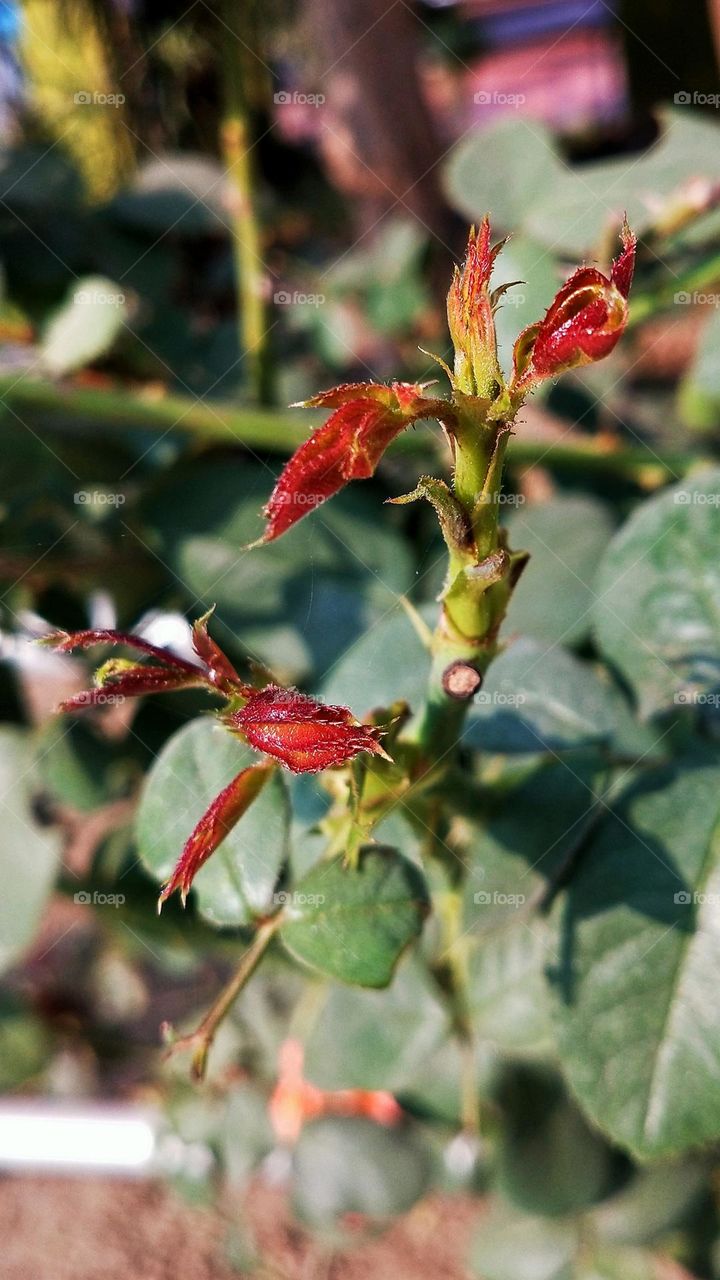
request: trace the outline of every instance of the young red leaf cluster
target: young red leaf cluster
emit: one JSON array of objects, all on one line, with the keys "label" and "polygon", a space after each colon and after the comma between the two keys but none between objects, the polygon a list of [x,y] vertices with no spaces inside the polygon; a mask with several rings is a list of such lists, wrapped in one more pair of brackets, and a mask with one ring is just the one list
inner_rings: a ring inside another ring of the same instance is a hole
[{"label": "young red leaf cluster", "polygon": [[636,239],[625,222],[621,232],[622,252],[613,263],[609,278],[595,267],[580,267],[558,292],[543,320],[526,328],[516,341],[511,382],[507,386],[498,361],[494,314],[502,296],[511,286],[508,282],[491,291],[489,279],[504,242],[492,245],[490,223],[486,216],[477,231],[471,231],[463,267],[456,268],[447,301],[448,323],[455,350],[454,371],[450,374],[455,401],[425,398],[423,384],[344,384],[301,403],[306,407],[332,408],[331,416],[301,445],[284,468],[264,510],[266,525],[260,544],[274,540],[351,481],[372,476],[386,448],[405,427],[423,418],[437,418],[453,441],[464,396],[487,401],[492,420],[504,421],[515,414],[525,396],[545,379],[608,355],[627,326],[629,292],[635,263]]},{"label": "young red leaf cluster", "polygon": [[113,630],[90,630],[73,633],[56,632],[43,640],[61,653],[107,644],[136,650],[141,656],[153,658],[152,664],[113,658],[98,670],[96,687],[76,695],[59,706],[61,711],[77,712],[121,696],[130,697],[200,686],[226,699],[231,706],[220,715],[224,725],[269,758],[241,771],[214,800],[189,837],[174,871],[161,893],[159,906],[178,888],[184,902],[195,875],[254,801],[278,762],[294,772],[315,772],[345,763],[363,751],[388,758],[379,742],[380,730],[359,723],[347,708],[324,704],[296,690],[270,684],[258,690],[243,682],[222,650],[208,634],[207,615],[193,625],[193,646],[201,663],[190,662],[135,635]]}]

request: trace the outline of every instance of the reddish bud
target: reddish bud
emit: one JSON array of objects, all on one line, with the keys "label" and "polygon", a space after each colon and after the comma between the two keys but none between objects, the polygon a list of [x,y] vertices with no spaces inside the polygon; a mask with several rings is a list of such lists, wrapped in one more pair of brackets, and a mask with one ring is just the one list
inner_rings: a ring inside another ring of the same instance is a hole
[{"label": "reddish bud", "polygon": [[251,696],[241,710],[231,713],[226,719],[226,723],[243,734],[252,746],[278,760],[293,772],[314,772],[343,763],[361,752],[369,752],[388,758],[378,740],[379,730],[358,723],[347,708],[323,704],[306,695],[274,685],[270,685]]},{"label": "reddish bud", "polygon": [[580,267],[560,289],[542,321],[525,329],[515,343],[512,394],[524,394],[546,378],[602,359],[614,349],[627,324],[628,312],[627,300],[633,276],[636,247],[636,239],[624,223],[621,234],[623,251],[613,262],[609,279],[595,267]]},{"label": "reddish bud", "polygon": [[296,452],[285,467],[264,510],[267,523],[261,543],[272,541],[353,480],[372,476],[385,450],[396,436],[409,425],[423,417],[449,418],[451,410],[446,401],[423,398],[423,385],[396,383],[389,385],[366,383],[344,385],[320,394],[303,403],[308,407],[331,407],[335,410],[325,424],[318,428]]},{"label": "reddish bud", "polygon": [[493,314],[497,299],[488,289],[494,261],[504,242],[491,247],[489,219],[485,217],[478,231],[471,229],[466,256],[462,269],[456,267],[447,300],[448,325],[455,350],[454,383],[458,390],[467,395],[492,397],[494,387],[502,381],[499,367]]},{"label": "reddish bud", "polygon": [[162,889],[158,903],[159,912],[164,902],[176,889],[180,889],[182,901],[184,905],[195,875],[215,851],[251,805],[272,773],[275,766],[268,762],[259,762],[244,769],[220,792],[198,823],[186,842],[181,855],[171,877]]}]

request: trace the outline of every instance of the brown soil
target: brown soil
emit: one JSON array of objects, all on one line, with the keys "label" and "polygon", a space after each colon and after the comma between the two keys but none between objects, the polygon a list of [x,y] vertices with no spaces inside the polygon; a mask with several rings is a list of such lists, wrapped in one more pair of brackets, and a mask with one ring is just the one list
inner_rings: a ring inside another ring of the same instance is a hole
[{"label": "brown soil", "polygon": [[[242,1207],[226,1206],[224,1212],[190,1206],[163,1184],[82,1178],[12,1177],[0,1181],[0,1273],[4,1280],[232,1280],[253,1276],[258,1280],[468,1280],[464,1262],[478,1213],[478,1200],[430,1196],[382,1236],[342,1252],[328,1253],[292,1219],[281,1192],[256,1183]],[[229,1260],[229,1248],[237,1259],[235,1269]]]}]

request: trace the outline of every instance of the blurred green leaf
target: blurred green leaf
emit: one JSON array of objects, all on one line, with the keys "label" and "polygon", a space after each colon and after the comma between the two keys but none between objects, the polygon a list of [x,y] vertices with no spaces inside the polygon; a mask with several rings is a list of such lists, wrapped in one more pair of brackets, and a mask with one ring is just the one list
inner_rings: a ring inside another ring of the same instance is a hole
[{"label": "blurred green leaf", "polygon": [[479,1039],[505,1051],[516,1052],[543,1047],[552,1043],[549,1002],[545,971],[554,961],[547,928],[540,918],[528,923],[521,921],[508,924],[497,931],[472,942],[469,958],[468,981],[469,1004],[473,1027]]},{"label": "blurred green leaf", "polygon": [[386,1128],[362,1119],[331,1119],[327,1118],[306,1126],[294,1154],[292,1182],[292,1198],[295,1209],[305,1221],[316,1227],[330,1227],[345,1214],[355,1213],[382,1220],[407,1211],[428,1188],[431,1170],[429,1154],[414,1133],[407,1129]]},{"label": "blurred green leaf", "polygon": [[610,740],[616,724],[615,704],[608,681],[603,681],[594,669],[558,646],[549,649],[534,640],[522,637],[509,645],[491,664],[481,691],[476,695],[465,739],[484,750],[507,752],[556,751]]},{"label": "blurred green leaf", "polygon": [[681,107],[675,110],[666,108],[658,114],[661,130],[657,141],[643,153],[573,166],[563,165],[559,171],[553,170],[553,182],[541,187],[524,223],[525,230],[548,249],[561,248],[564,254],[580,259],[595,252],[606,229],[614,223],[619,227],[624,211],[634,231],[642,238],[653,223],[658,203],[692,180],[704,176],[712,182],[720,179],[720,128],[705,115]]},{"label": "blurred green leaf", "polygon": [[349,706],[357,716],[364,716],[370,709],[385,707],[400,699],[407,701],[411,708],[418,708],[425,695],[430,665],[430,657],[406,613],[398,605],[393,611],[366,631],[332,668],[321,685],[321,694],[326,701]]},{"label": "blurred green leaf", "polygon": [[643,717],[677,704],[685,705],[720,685],[720,567],[717,554],[718,507],[720,500],[720,469],[705,471],[644,502],[612,540],[600,565],[594,614],[598,642],[605,656],[614,663],[635,691]]},{"label": "blurred green leaf", "polygon": [[43,368],[52,376],[58,377],[82,368],[108,353],[123,330],[128,312],[125,294],[116,282],[101,276],[85,276],[74,281],[67,299],[51,318],[45,328],[40,346],[40,357]]},{"label": "blurred green leaf", "polygon": [[477,223],[489,211],[495,232],[515,232],[521,227],[543,194],[551,191],[563,180],[564,170],[548,130],[537,122],[505,118],[492,127],[470,132],[454,148],[444,170],[444,185],[450,204],[470,222]]},{"label": "blurred green leaf", "polygon": [[0,730],[0,812],[3,836],[0,846],[0,880],[2,887],[0,898],[0,972],[14,964],[33,940],[51,891],[59,863],[61,842],[58,833],[43,829],[35,819],[31,806],[34,779],[30,739],[20,730],[4,725]]},{"label": "blurred green leaf", "polygon": [[418,960],[410,956],[398,969],[389,988],[382,992],[336,987],[332,988],[306,1044],[306,1075],[315,1083],[327,1089],[354,1087],[390,1090],[395,1093],[412,1091],[413,1083],[424,1078],[428,1056],[441,1045],[447,1026],[447,1016]]},{"label": "blurred green leaf", "polygon": [[597,500],[582,496],[562,496],[544,504],[518,508],[507,520],[512,549],[529,551],[531,560],[513,595],[504,628],[504,635],[519,632],[551,645],[559,641],[568,645],[581,643],[589,633],[598,563],[611,535],[612,523],[608,509]]},{"label": "blurred green leaf", "polygon": [[519,1208],[528,1213],[554,1217],[579,1211],[601,1200],[610,1188],[612,1176],[612,1151],[596,1130],[592,1130],[553,1072],[528,1064],[517,1063],[505,1067],[497,1099],[505,1117],[499,1149],[496,1176],[498,1189]]},{"label": "blurred green leaf", "polygon": [[243,646],[290,680],[328,668],[363,632],[392,608],[399,593],[409,589],[412,573],[410,551],[399,535],[378,518],[378,494],[355,489],[312,513],[278,542],[248,551],[245,546],[261,532],[260,511],[273,486],[276,471],[236,457],[209,459],[180,466],[145,500],[143,537],[151,542],[194,610],[217,603],[218,639]]}]

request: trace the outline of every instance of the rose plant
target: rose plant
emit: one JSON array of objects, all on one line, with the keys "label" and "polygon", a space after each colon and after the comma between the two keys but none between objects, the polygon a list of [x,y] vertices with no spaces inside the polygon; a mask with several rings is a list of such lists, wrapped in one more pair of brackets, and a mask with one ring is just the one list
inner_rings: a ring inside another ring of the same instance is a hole
[{"label": "rose plant", "polygon": [[[183,1035],[164,1027],[169,1051],[189,1050],[195,1079],[205,1076],[212,1046],[251,980],[294,984],[307,972],[311,989],[332,993],[318,1024],[303,994],[283,1024],[267,1113],[276,1140],[293,1149],[305,1213],[324,1225],[356,1210],[374,1221],[412,1204],[438,1165],[436,1133],[456,1132],[443,1151],[443,1178],[475,1186],[489,1175],[509,1203],[496,1207],[478,1246],[478,1271],[489,1280],[529,1275],[517,1259],[538,1258],[534,1277],[682,1276],[682,1267],[654,1250],[672,1224],[685,1225],[705,1196],[706,1158],[687,1154],[720,1138],[718,1021],[709,995],[719,954],[715,921],[717,762],[694,697],[718,679],[717,643],[697,622],[701,607],[690,585],[667,606],[668,582],[685,577],[689,545],[703,542],[716,472],[692,481],[673,511],[661,493],[613,539],[602,567],[597,632],[604,656],[636,695],[647,724],[634,722],[620,688],[588,667],[580,693],[577,659],[547,652],[514,668],[522,644],[502,627],[529,557],[501,526],[504,458],[528,396],[543,384],[609,356],[627,327],[637,242],[626,222],[609,272],[581,265],[560,288],[543,317],[519,333],[507,375],[499,359],[495,315],[514,285],[496,280],[502,258],[486,217],[470,239],[448,294],[448,322],[454,350],[447,398],[428,383],[344,384],[302,403],[331,412],[286,464],[264,508],[265,528],[247,552],[275,542],[353,481],[372,477],[389,445],[407,428],[430,419],[440,423],[451,459],[450,479],[425,474],[393,504],[430,503],[445,546],[445,572],[433,627],[406,601],[411,637],[406,661],[428,672],[423,696],[366,702],[361,713],[285,686],[257,663],[242,676],[211,635],[208,613],[192,627],[193,659],[126,632],[96,629],[52,633],[44,641],[62,653],[103,645],[135,653],[105,660],[90,690],[67,699],[61,710],[76,715],[107,700],[196,689],[221,703],[213,718],[193,721],[166,745],[149,776],[138,819],[138,845],[145,867],[161,882],[158,906],[196,890],[198,914],[213,925],[242,931],[237,970],[195,1030]],[[316,816],[290,846],[290,811],[306,774],[315,775]],[[654,734],[646,726],[685,691],[689,715]],[[318,1196],[324,1171],[347,1158],[357,1177]],[[414,1039],[426,1047],[433,1080],[400,1066]],[[541,719],[522,709],[544,678],[537,665],[561,692],[544,700]],[[702,653],[673,642],[683,612],[707,645]],[[525,746],[514,754],[496,740],[509,725]],[[357,1060],[341,1052],[339,1068],[327,1064],[345,1036],[356,1046]],[[639,638],[632,610],[644,610],[653,635]],[[679,549],[670,525],[680,511],[688,534]],[[646,576],[637,567],[651,550],[654,558]]]}]

